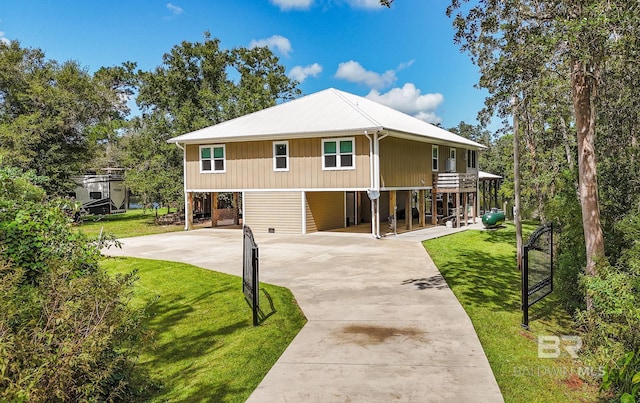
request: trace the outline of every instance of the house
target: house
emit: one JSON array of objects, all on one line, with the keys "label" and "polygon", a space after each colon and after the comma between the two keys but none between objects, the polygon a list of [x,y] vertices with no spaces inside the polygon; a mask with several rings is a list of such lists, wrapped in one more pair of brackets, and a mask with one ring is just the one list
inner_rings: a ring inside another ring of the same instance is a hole
[{"label": "house", "polygon": [[387,221],[390,216],[403,217],[407,229],[436,223],[439,217],[451,215],[455,211],[473,217],[477,214],[477,151],[484,149],[482,145],[365,98],[331,88],[322,91],[170,139],[184,150],[184,182],[187,217],[185,229],[190,229],[194,194],[207,193],[215,201],[218,192],[232,192],[237,200],[241,193],[243,222],[257,232],[295,233],[301,234],[367,224],[373,236],[380,237],[386,230]]}]

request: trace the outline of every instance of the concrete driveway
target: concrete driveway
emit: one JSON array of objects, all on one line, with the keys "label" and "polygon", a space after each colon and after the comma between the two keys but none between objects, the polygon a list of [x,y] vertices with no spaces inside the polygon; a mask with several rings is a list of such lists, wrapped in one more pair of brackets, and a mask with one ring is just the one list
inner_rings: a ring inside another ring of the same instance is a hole
[{"label": "concrete driveway", "polygon": [[[309,235],[291,236],[271,234],[255,235],[260,251],[260,280],[290,288],[309,321],[304,327],[250,397],[249,402],[377,402],[400,401],[431,402],[455,401],[496,402],[504,401],[470,320],[420,243],[411,238],[400,237],[376,240],[364,234],[317,233]],[[123,250],[107,250],[106,254],[178,261],[238,276],[242,276],[242,232],[238,230],[204,229],[192,231],[123,239]]]}]

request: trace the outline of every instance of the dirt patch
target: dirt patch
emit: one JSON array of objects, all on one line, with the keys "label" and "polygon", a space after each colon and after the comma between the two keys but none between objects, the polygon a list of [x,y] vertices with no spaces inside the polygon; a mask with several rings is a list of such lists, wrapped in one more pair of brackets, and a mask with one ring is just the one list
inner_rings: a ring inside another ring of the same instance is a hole
[{"label": "dirt patch", "polygon": [[392,337],[399,336],[417,340],[422,340],[425,332],[412,328],[403,328],[387,327],[368,325],[351,325],[342,329],[342,335],[348,337],[350,340],[362,345],[373,344],[380,344]]},{"label": "dirt patch", "polygon": [[568,378],[563,380],[562,382],[568,387],[573,390],[580,389],[584,385],[584,381],[575,374],[571,374]]}]

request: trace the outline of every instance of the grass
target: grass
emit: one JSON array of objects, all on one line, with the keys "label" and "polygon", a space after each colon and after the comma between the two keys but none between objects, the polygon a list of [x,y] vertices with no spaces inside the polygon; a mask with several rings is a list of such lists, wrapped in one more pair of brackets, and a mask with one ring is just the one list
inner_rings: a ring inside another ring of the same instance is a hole
[{"label": "grass", "polygon": [[[466,231],[449,236],[424,242],[425,247],[472,321],[502,393],[506,402],[528,402],[597,401],[597,387],[581,381],[580,375],[590,370],[564,353],[559,359],[538,358],[537,336],[577,335],[570,317],[560,306],[554,293],[529,309],[530,332],[521,328],[522,318],[520,288],[520,275],[516,266],[515,230],[512,224],[505,228],[485,231]],[[535,225],[524,225],[524,241],[528,239],[527,235],[535,229]]]},{"label": "grass", "polygon": [[[142,209],[134,209],[122,214],[116,214],[101,216],[89,216],[84,218],[83,223],[76,227],[79,230],[92,237],[97,237],[102,230],[106,233],[114,234],[118,238],[122,238],[162,233],[180,231],[184,229],[184,225],[157,225],[155,222],[155,211],[148,209],[144,215]],[[158,211],[158,216],[167,214],[167,208],[160,208]]]},{"label": "grass", "polygon": [[240,278],[180,263],[132,258],[106,258],[100,263],[112,273],[125,273],[137,269],[139,278],[133,303],[140,305],[154,301],[149,309],[148,327],[154,334],[154,344],[145,346],[141,352],[140,366],[150,374],[153,383],[161,385],[160,390],[151,397],[152,402],[178,401],[193,402],[215,401],[220,402],[241,402],[247,399],[305,323],[305,319],[288,289],[262,283],[261,308],[268,316],[259,327],[252,327],[251,311],[243,296]]}]

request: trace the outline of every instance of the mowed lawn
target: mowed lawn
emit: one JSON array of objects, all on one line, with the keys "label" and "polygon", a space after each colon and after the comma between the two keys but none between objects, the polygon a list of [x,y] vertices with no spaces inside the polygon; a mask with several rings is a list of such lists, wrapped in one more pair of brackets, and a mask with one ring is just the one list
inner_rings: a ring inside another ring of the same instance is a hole
[{"label": "mowed lawn", "polygon": [[[557,359],[538,358],[538,336],[577,335],[569,316],[559,305],[553,293],[530,309],[530,332],[521,328],[522,317],[520,287],[520,275],[516,266],[515,227],[509,223],[505,228],[483,231],[471,230],[424,242],[425,247],[463,307],[470,316],[506,402],[588,402],[597,401],[597,387],[583,383],[579,375],[586,373],[595,373],[599,370],[587,368],[578,360],[571,359],[566,353]],[[525,225],[525,242],[537,225]]]},{"label": "mowed lawn", "polygon": [[[118,238],[147,235],[170,232],[181,231],[184,229],[184,225],[177,225],[173,224],[165,225],[156,225],[156,219],[155,210],[147,209],[146,212],[141,209],[133,209],[121,214],[115,214],[99,216],[86,216],[81,224],[75,227],[78,230],[83,232],[91,237],[96,237],[102,232],[112,234]],[[167,208],[162,208],[158,210],[158,216],[162,216],[167,214]],[[198,228],[197,224],[194,228]]]},{"label": "mowed lawn", "polygon": [[160,386],[149,399],[155,402],[242,402],[246,400],[302,327],[306,321],[290,290],[262,283],[261,308],[268,317],[257,327],[252,326],[251,311],[243,296],[240,278],[180,263],[132,258],[106,258],[100,263],[112,273],[125,273],[137,269],[139,278],[133,303],[140,306],[151,302],[147,324],[153,334],[152,341],[141,350],[140,366],[150,374],[153,383]]}]

